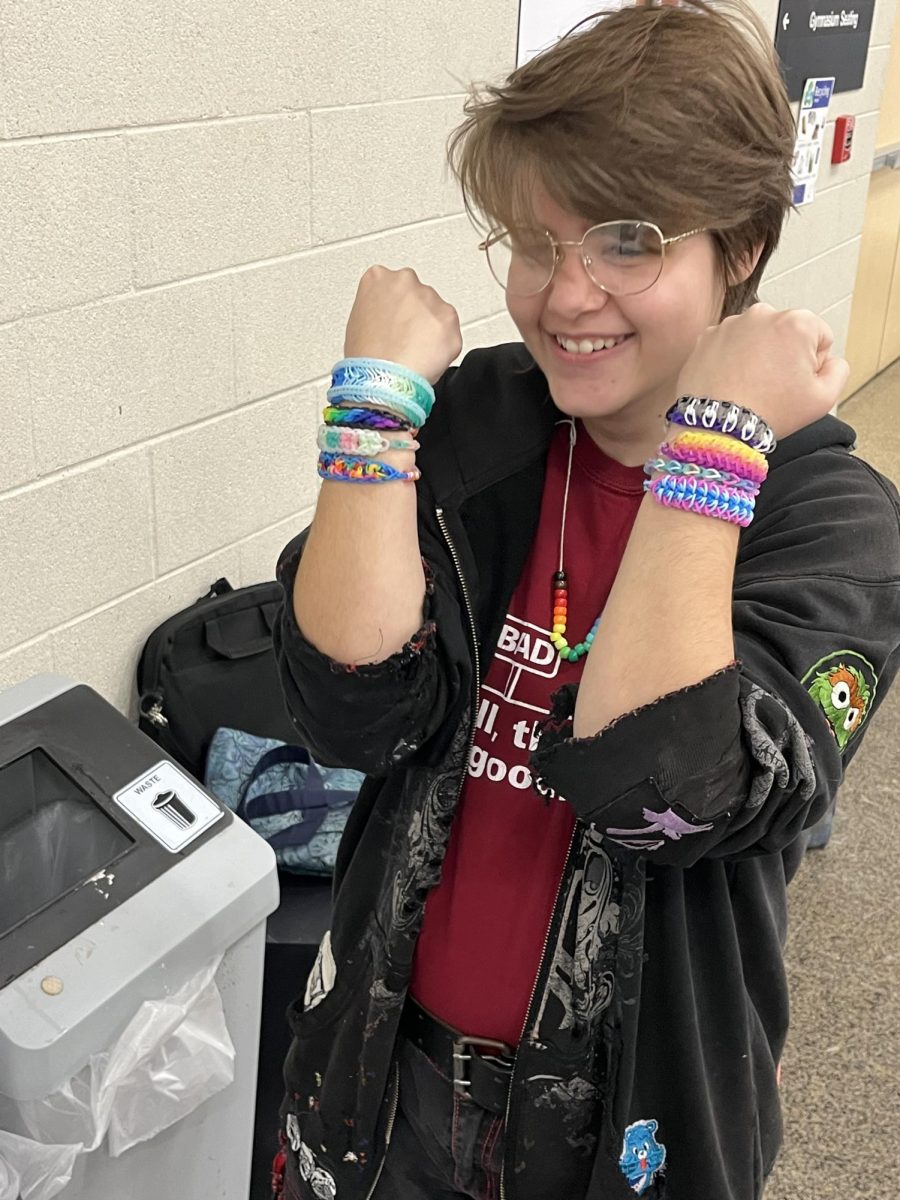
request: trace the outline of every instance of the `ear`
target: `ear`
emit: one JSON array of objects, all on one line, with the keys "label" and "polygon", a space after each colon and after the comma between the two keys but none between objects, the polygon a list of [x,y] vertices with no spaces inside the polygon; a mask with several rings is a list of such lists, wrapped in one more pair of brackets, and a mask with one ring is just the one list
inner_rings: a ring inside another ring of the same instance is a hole
[{"label": "ear", "polygon": [[761,243],[741,255],[737,265],[730,275],[728,282],[728,287],[734,287],[744,282],[751,276],[757,265],[765,246]]}]

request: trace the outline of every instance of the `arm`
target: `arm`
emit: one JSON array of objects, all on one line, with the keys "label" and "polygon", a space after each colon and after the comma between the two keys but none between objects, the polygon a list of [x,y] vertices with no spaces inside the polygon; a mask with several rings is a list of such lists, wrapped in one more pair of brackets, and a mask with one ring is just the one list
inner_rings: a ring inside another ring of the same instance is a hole
[{"label": "arm", "polygon": [[[615,843],[685,867],[705,853],[752,853],[778,849],[824,812],[840,781],[849,747],[838,747],[804,679],[815,663],[847,645],[888,682],[897,668],[900,620],[896,599],[900,568],[896,498],[887,497],[882,486],[861,492],[856,463],[848,477],[832,479],[830,491],[816,478],[780,471],[764,485],[759,505],[771,518],[769,539],[751,529],[752,566],[734,580],[732,531],[717,532],[715,520],[643,505],[578,691],[563,689],[534,758],[535,772]],[[841,387],[846,365],[826,358],[829,339],[812,315],[797,314],[788,321],[762,307],[706,334],[704,371],[712,386],[692,378],[682,390],[719,395],[754,376],[749,357],[785,373],[782,381],[756,366],[770,390],[753,400],[744,391],[730,391],[763,415],[783,437],[818,417]],[[710,349],[726,346],[724,382],[717,381]],[[769,334],[769,345],[748,356],[754,341]],[[744,578],[763,578],[750,597]],[[794,492],[784,489],[784,478],[794,479]],[[741,670],[732,647],[746,662]]]},{"label": "arm", "polygon": [[590,737],[622,715],[669,693],[697,683],[728,665],[734,658],[731,597],[739,529],[724,522],[662,507],[648,495],[643,500],[584,671],[575,712],[574,736]]},{"label": "arm", "polygon": [[[294,612],[298,627],[320,651],[339,662],[360,664],[381,662],[399,651],[423,625],[425,582],[417,531],[415,484],[408,483],[368,486],[326,481],[322,485],[314,517],[292,590]],[[414,457],[411,452],[394,451],[384,457],[400,469],[409,470]]]},{"label": "arm", "polygon": [[441,735],[455,728],[454,716],[467,701],[471,688],[471,664],[465,628],[455,592],[452,566],[443,562],[440,545],[423,530],[423,553],[441,569],[426,568],[422,624],[397,652],[377,663],[345,664],[321,652],[299,630],[290,601],[308,533],[296,537],[281,554],[277,573],[287,599],[274,632],[274,646],[288,713],[302,742],[320,763],[350,767],[373,776],[383,775],[427,746],[427,754],[441,755]]},{"label": "arm", "polygon": [[[425,583],[417,532],[415,485],[408,483],[365,485],[328,481],[323,484],[305,550],[293,585],[293,606],[297,624],[307,639],[323,653],[340,662],[355,664],[379,663],[400,651],[422,626]],[[404,364],[434,383],[462,349],[457,313],[409,270],[394,272],[375,266],[362,277],[346,331],[344,356],[381,358]],[[393,466],[409,471],[415,460],[411,450],[391,450],[383,458]]]},{"label": "arm", "polygon": [[[770,476],[768,496],[739,560],[734,586],[732,624],[738,661],[688,687],[669,693],[615,720],[598,735],[581,739],[571,737],[575,690],[563,688],[534,758],[535,772],[572,804],[581,819],[606,833],[611,849],[641,852],[662,863],[685,867],[705,855],[735,857],[780,851],[826,812],[872,718],[900,667],[900,512],[896,492],[846,453],[817,453],[817,473],[786,464]],[[845,678],[850,678],[852,696],[838,694]]]},{"label": "arm", "polygon": [[[574,732],[579,738],[594,735],[619,716],[675,690],[696,684],[734,659],[731,600],[738,530],[714,519],[664,508],[647,496],[643,502],[584,671],[575,714]],[[846,379],[846,362],[827,357],[833,336],[827,326],[811,314],[777,313],[766,305],[760,305],[707,331],[681,373],[676,391],[733,400],[756,411],[783,437],[825,414],[835,404]]]},{"label": "arm", "polygon": [[[312,526],[284,550],[277,569],[287,600],[275,637],[275,645],[288,711],[301,739],[320,761],[349,766],[373,775],[383,774],[428,743],[467,692],[467,652],[455,594],[447,587],[453,571],[438,577],[422,562],[425,555],[441,563],[442,546],[421,539],[417,518],[417,488],[409,483],[365,485],[327,481],[322,486]],[[376,266],[363,275],[348,324],[345,345],[346,357],[375,357],[403,363],[434,381],[461,348],[457,313],[410,271],[391,272]],[[385,456],[395,467],[410,469],[413,452],[398,449]]]}]

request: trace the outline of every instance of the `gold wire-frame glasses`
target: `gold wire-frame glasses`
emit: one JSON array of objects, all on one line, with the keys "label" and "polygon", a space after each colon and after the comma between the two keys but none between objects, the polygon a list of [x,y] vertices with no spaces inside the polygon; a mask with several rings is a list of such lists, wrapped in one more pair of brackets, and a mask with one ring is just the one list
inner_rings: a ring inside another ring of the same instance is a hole
[{"label": "gold wire-frame glasses", "polygon": [[485,253],[490,271],[497,282],[508,294],[523,297],[537,295],[549,286],[565,254],[565,247],[576,248],[588,277],[600,289],[612,295],[634,295],[647,290],[655,284],[662,271],[666,247],[709,230],[698,228],[667,238],[654,222],[617,220],[600,223],[588,229],[579,241],[558,240],[547,230],[535,229],[511,232],[504,229],[493,229],[478,247]]}]

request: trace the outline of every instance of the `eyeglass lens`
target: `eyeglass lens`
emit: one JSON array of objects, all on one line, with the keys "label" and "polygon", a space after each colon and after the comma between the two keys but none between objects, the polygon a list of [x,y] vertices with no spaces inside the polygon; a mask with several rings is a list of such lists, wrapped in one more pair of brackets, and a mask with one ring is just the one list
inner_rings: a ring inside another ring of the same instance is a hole
[{"label": "eyeglass lens", "polygon": [[[588,231],[582,246],[582,256],[586,270],[595,284],[614,295],[635,294],[652,286],[661,272],[664,248],[660,233],[654,226],[643,222],[621,221],[602,225]],[[491,271],[500,286],[513,295],[525,296],[537,294],[549,285],[554,272],[557,251],[552,237],[540,229],[518,229],[506,232],[488,244],[487,255]],[[577,252],[576,247],[566,247],[567,251]]]}]

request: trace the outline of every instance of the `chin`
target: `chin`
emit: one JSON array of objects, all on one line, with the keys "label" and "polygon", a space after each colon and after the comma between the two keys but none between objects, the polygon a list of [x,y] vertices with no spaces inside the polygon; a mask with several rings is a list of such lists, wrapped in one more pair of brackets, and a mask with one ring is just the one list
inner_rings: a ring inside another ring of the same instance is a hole
[{"label": "chin", "polygon": [[613,416],[630,406],[631,397],[620,393],[614,393],[606,395],[596,393],[586,394],[580,390],[564,387],[555,387],[551,381],[550,386],[551,396],[557,408],[568,416],[581,419]]}]

